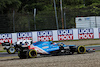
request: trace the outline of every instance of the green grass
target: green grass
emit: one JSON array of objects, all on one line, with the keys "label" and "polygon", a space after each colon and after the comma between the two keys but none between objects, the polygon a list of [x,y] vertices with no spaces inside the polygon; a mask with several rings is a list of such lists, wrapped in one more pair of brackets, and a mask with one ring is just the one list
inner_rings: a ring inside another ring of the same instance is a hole
[{"label": "green grass", "polygon": [[1,50],[3,51],[0,51],[1,52],[8,52],[5,50]]},{"label": "green grass", "polygon": [[96,50],[96,52],[100,52],[100,50]]},{"label": "green grass", "polygon": [[100,45],[100,44],[89,44],[87,45],[83,45],[86,46],[91,46],[96,45]]}]

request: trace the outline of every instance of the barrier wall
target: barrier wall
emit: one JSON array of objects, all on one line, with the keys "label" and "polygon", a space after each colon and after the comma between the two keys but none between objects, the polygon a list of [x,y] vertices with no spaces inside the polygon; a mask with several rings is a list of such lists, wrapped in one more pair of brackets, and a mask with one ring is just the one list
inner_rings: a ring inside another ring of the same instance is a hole
[{"label": "barrier wall", "polygon": [[24,32],[14,33],[10,33],[0,34],[0,43],[7,42],[13,43],[19,40],[30,40],[30,38],[33,42],[36,41],[46,41],[50,40],[55,41],[67,40],[71,40],[86,39],[96,39],[100,38],[100,28],[90,28],[88,29],[70,29],[56,30],[50,30],[42,31],[28,32]]}]

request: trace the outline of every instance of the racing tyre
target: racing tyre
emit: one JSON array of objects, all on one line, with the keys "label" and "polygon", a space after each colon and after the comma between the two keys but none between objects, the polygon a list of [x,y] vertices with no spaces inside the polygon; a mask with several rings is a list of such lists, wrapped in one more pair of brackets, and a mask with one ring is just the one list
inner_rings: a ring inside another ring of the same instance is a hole
[{"label": "racing tyre", "polygon": [[33,49],[30,49],[28,53],[29,57],[32,58],[36,58],[37,56],[37,51]]},{"label": "racing tyre", "polygon": [[28,51],[22,52],[23,51],[18,51],[18,56],[20,59],[24,59],[28,58]]},{"label": "racing tyre", "polygon": [[7,49],[7,52],[10,54],[15,54],[16,50],[15,47],[9,47],[11,48]]},{"label": "racing tyre", "polygon": [[86,48],[83,46],[78,46],[77,51],[78,54],[84,54],[86,52]]}]

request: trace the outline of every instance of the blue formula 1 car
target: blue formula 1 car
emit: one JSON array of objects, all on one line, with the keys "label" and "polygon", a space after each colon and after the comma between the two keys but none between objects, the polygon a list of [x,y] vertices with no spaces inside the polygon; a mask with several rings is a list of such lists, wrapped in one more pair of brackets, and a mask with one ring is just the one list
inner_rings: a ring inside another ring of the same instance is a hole
[{"label": "blue formula 1 car", "polygon": [[44,42],[41,41],[34,43],[31,42],[30,45],[26,45],[30,42],[27,41],[23,44],[21,41],[20,44],[18,52],[18,55],[20,59],[27,58],[33,58],[37,57],[38,53],[40,55],[63,55],[70,54],[74,54],[74,52],[77,52],[79,54],[83,54],[89,51],[83,46],[70,45],[66,45],[62,43],[53,43],[52,41],[48,41]]}]

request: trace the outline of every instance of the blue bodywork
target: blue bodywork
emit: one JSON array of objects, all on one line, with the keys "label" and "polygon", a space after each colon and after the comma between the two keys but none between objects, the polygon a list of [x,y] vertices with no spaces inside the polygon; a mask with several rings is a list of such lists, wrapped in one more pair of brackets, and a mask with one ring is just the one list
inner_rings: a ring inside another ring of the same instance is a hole
[{"label": "blue bodywork", "polygon": [[52,41],[48,41],[44,42],[40,41],[39,42],[33,43],[33,45],[39,48],[40,49],[41,49],[49,54],[53,51],[56,51],[60,49],[61,45],[59,44],[62,44],[63,47],[67,47],[74,46],[75,47],[77,45],[66,45],[62,43],[54,43]]}]

